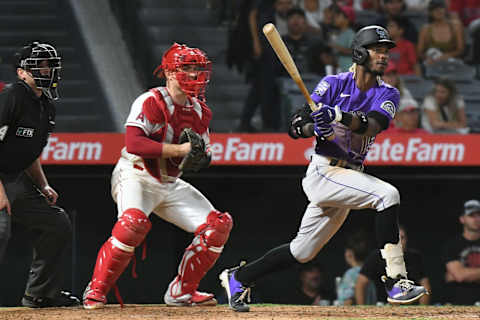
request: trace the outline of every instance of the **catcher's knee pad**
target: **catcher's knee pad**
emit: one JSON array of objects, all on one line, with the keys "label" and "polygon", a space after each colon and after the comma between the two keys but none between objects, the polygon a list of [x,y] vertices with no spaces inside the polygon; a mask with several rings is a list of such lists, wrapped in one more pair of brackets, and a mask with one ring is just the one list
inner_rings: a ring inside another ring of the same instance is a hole
[{"label": "catcher's knee pad", "polygon": [[174,297],[189,293],[193,293],[197,288],[201,280],[209,269],[213,266],[223,250],[223,246],[227,241],[234,222],[228,213],[224,213],[213,211],[207,216],[207,222],[199,226],[195,232],[195,236],[190,246],[186,249],[178,270],[178,276],[175,283],[171,288],[172,292],[170,294]]},{"label": "catcher's knee pad", "polygon": [[203,235],[205,241],[208,246],[222,247],[228,239],[231,230],[233,226],[233,221],[229,213],[223,213],[216,211],[212,211],[207,217],[207,222],[199,226],[196,231],[194,235]]},{"label": "catcher's knee pad", "polygon": [[151,228],[151,223],[147,215],[140,210],[132,208],[126,210],[120,218],[119,218],[112,231],[113,241],[114,245],[126,251],[132,251],[130,247],[134,248],[140,245],[143,241]]}]

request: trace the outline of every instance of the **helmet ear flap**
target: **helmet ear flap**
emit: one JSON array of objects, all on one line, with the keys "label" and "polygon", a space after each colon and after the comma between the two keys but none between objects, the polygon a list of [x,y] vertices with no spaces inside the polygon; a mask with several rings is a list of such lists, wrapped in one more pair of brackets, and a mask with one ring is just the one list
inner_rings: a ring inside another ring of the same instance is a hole
[{"label": "helmet ear flap", "polygon": [[357,47],[352,49],[352,58],[353,62],[358,63],[356,64],[362,65],[367,61],[369,54],[367,49],[363,47]]}]

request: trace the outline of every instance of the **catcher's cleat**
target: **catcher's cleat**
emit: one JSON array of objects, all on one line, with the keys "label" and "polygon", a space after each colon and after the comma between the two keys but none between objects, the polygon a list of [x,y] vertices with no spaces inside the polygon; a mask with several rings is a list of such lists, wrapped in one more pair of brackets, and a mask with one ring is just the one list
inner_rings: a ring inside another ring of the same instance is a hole
[{"label": "catcher's cleat", "polygon": [[83,305],[84,309],[99,309],[104,307],[107,302],[105,295],[101,293],[97,290],[91,289],[91,281],[87,286],[84,292],[83,297]]},{"label": "catcher's cleat", "polygon": [[105,305],[105,303],[103,302],[90,299],[86,298],[88,299],[83,300],[83,305],[84,309],[89,309],[87,310],[96,309],[100,309],[104,307]]},{"label": "catcher's cleat", "polygon": [[430,293],[422,286],[418,286],[412,281],[404,278],[398,277],[395,279],[385,276],[380,277],[385,284],[387,295],[387,301],[392,304],[411,304],[417,301],[424,295]]},{"label": "catcher's cleat", "polygon": [[221,280],[221,284],[225,289],[227,293],[230,308],[238,312],[249,312],[249,306],[245,302],[245,297],[250,303],[250,288],[245,286],[237,280],[235,278],[235,272],[241,267],[236,267],[234,268],[225,270],[220,274],[219,279]]},{"label": "catcher's cleat", "polygon": [[172,286],[175,282],[172,282],[166,292],[164,296],[164,300],[167,306],[217,306],[217,300],[215,299],[213,294],[196,291],[192,294],[189,293],[173,297],[172,292]]}]

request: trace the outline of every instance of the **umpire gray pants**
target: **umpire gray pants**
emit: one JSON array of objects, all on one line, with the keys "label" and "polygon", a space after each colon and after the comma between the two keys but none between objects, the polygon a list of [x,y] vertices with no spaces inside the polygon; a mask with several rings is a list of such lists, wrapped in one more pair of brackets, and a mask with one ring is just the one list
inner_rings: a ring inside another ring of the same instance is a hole
[{"label": "umpire gray pants", "polygon": [[290,244],[291,253],[298,261],[304,263],[313,259],[321,249],[339,229],[347,217],[350,209],[375,209],[380,215],[383,210],[400,203],[400,196],[398,190],[390,184],[375,177],[359,171],[329,165],[330,160],[323,156],[313,155],[305,176],[302,182],[303,189],[310,202],[305,212],[297,235]]},{"label": "umpire gray pants", "polygon": [[55,297],[59,293],[63,281],[64,257],[65,249],[70,245],[72,231],[71,222],[63,209],[56,206],[50,206],[43,195],[34,185],[30,178],[24,172],[14,175],[0,174],[4,186],[11,205],[11,217],[4,209],[0,211],[0,264],[4,258],[11,232],[11,221],[24,225],[31,235],[30,239],[33,247],[33,257],[26,287],[25,294],[35,297]]}]

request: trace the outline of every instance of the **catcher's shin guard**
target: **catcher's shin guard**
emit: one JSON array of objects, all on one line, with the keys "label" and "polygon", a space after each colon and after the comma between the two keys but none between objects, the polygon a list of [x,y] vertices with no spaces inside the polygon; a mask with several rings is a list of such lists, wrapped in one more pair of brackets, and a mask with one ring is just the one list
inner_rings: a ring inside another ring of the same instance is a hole
[{"label": "catcher's shin guard", "polygon": [[201,280],[219,257],[228,238],[233,225],[232,217],[227,213],[221,213],[213,210],[207,217],[207,222],[198,227],[191,245],[186,248],[184,255],[178,269],[178,274],[169,287],[166,296],[174,299],[181,296],[188,295],[195,296],[196,291]]},{"label": "catcher's shin guard", "polygon": [[151,223],[147,216],[141,211],[137,209],[127,209],[124,213],[118,220],[112,231],[112,235],[99,250],[93,276],[91,281],[87,287],[84,294],[84,307],[93,309],[99,306],[98,301],[101,305],[106,303],[106,295],[129,264],[134,253],[135,248],[141,244],[151,227]]}]

